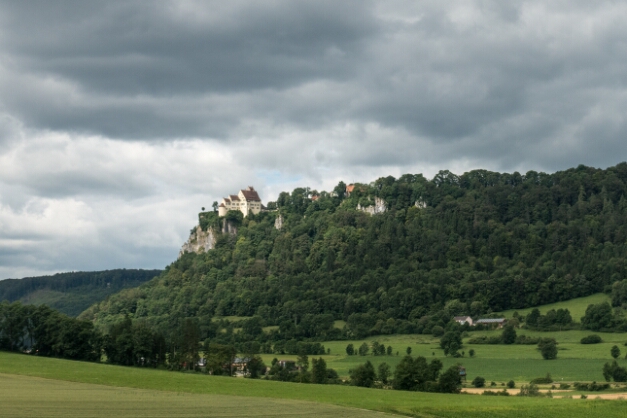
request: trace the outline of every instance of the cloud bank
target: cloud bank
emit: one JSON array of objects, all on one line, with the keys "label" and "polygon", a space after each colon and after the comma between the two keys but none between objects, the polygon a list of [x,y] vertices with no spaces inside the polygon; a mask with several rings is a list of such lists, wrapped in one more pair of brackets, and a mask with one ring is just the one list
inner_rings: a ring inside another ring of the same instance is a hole
[{"label": "cloud bank", "polygon": [[371,181],[380,176],[412,172],[432,176],[441,168],[460,173],[476,167],[502,171],[558,170],[581,164],[606,167],[625,160],[627,124],[627,6],[619,2],[464,1],[217,2],[193,1],[142,2],[0,1],[0,279],[60,271],[127,267],[162,268],[174,259],[194,222],[199,208],[252,183],[267,201],[299,185],[329,190],[339,181]]}]

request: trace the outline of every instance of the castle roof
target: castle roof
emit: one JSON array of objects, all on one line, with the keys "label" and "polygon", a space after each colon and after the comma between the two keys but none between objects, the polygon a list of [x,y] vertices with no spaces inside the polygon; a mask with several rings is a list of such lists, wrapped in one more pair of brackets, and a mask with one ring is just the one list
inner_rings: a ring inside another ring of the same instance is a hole
[{"label": "castle roof", "polygon": [[260,202],[261,200],[258,194],[251,185],[247,189],[241,190],[241,192],[244,197],[246,201],[251,201]]}]

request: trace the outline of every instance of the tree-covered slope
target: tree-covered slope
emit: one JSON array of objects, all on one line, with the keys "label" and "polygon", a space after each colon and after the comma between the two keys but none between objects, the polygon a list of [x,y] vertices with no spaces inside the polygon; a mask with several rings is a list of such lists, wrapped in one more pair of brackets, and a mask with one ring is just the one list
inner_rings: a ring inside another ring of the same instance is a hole
[{"label": "tree-covered slope", "polygon": [[[604,170],[582,166],[553,174],[535,172],[506,174],[477,170],[459,176],[444,170],[429,180],[420,175],[381,178],[370,184],[356,185],[349,197],[342,182],[330,194],[302,188],[280,195],[275,205],[279,210],[242,219],[236,235],[218,234],[216,248],[203,254],[187,254],[170,265],[162,275],[136,289],[125,290],[90,308],[84,315],[103,327],[127,315],[164,328],[176,326],[181,318],[196,317],[206,335],[216,331],[210,319],[215,316],[259,316],[263,325],[279,325],[278,333],[285,337],[328,337],[340,331],[332,329],[333,320],[347,320],[347,336],[362,336],[370,333],[421,332],[446,321],[453,314],[477,315],[556,302],[608,290],[612,283],[624,279],[627,254],[627,162]],[[384,201],[388,210],[372,216],[356,208],[371,205],[377,196]],[[200,219],[205,228],[217,224],[213,213],[201,213]],[[284,219],[280,230],[274,227],[276,217]]]},{"label": "tree-covered slope", "polygon": [[61,273],[50,276],[32,277],[20,279],[9,279],[0,281],[0,301],[21,301],[25,303],[37,305],[44,304],[71,316],[76,316],[93,304],[102,301],[108,296],[118,292],[123,289],[136,287],[160,274],[162,270],[134,270],[118,269],[114,270],[95,272],[79,272]]}]

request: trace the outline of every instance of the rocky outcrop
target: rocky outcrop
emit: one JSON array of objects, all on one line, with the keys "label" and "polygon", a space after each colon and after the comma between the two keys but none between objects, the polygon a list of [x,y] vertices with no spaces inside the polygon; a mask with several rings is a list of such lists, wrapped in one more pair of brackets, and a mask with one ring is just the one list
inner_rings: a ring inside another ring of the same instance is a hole
[{"label": "rocky outcrop", "polygon": [[199,254],[215,248],[216,238],[214,230],[210,227],[207,231],[203,231],[200,226],[197,226],[191,233],[189,238],[187,242],[183,245],[179,253],[179,258],[186,252],[191,252]]},{"label": "rocky outcrop", "polygon": [[229,234],[236,235],[238,231],[236,226],[230,221],[226,219],[222,219],[222,227],[221,232],[225,234]]},{"label": "rocky outcrop", "polygon": [[374,204],[372,205],[362,207],[359,203],[357,206],[357,210],[363,211],[372,215],[383,213],[387,211],[386,202],[382,199],[378,197],[374,197]]},{"label": "rocky outcrop", "polygon": [[281,214],[279,214],[275,220],[274,226],[276,230],[281,230],[284,220]]},{"label": "rocky outcrop", "polygon": [[417,199],[414,205],[414,206],[420,209],[423,209],[427,207],[427,205],[425,201],[421,199],[418,200]]}]

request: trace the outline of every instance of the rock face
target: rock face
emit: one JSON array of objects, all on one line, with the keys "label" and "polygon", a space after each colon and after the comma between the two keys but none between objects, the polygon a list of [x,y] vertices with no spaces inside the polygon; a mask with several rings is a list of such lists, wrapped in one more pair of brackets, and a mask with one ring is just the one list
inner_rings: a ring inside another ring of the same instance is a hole
[{"label": "rock face", "polygon": [[414,206],[418,208],[423,209],[427,207],[427,203],[424,200],[420,199],[418,201],[417,199],[414,205]]},{"label": "rock face", "polygon": [[280,215],[275,219],[275,223],[274,225],[275,229],[280,230],[282,230],[281,229],[283,225],[283,220],[284,222],[282,215],[278,214]]},{"label": "rock face", "polygon": [[[186,252],[193,252],[199,254],[206,252],[215,248],[216,240],[216,231],[212,228],[208,228],[207,231],[203,231],[200,226],[196,226],[192,231],[188,240],[182,247],[179,253],[179,258]],[[238,231],[236,226],[231,222],[223,218],[222,222],[222,226],[218,232],[219,233],[236,235]]]},{"label": "rock face", "polygon": [[206,231],[202,231],[201,227],[197,226],[192,232],[188,240],[182,247],[179,253],[179,258],[186,252],[193,252],[199,254],[215,248],[216,239],[214,230],[210,228]]},{"label": "rock face", "polygon": [[359,204],[357,206],[357,210],[359,210],[370,214],[373,215],[386,212],[387,210],[386,202],[382,199],[378,197],[374,197],[374,204],[369,206],[363,207]]}]

